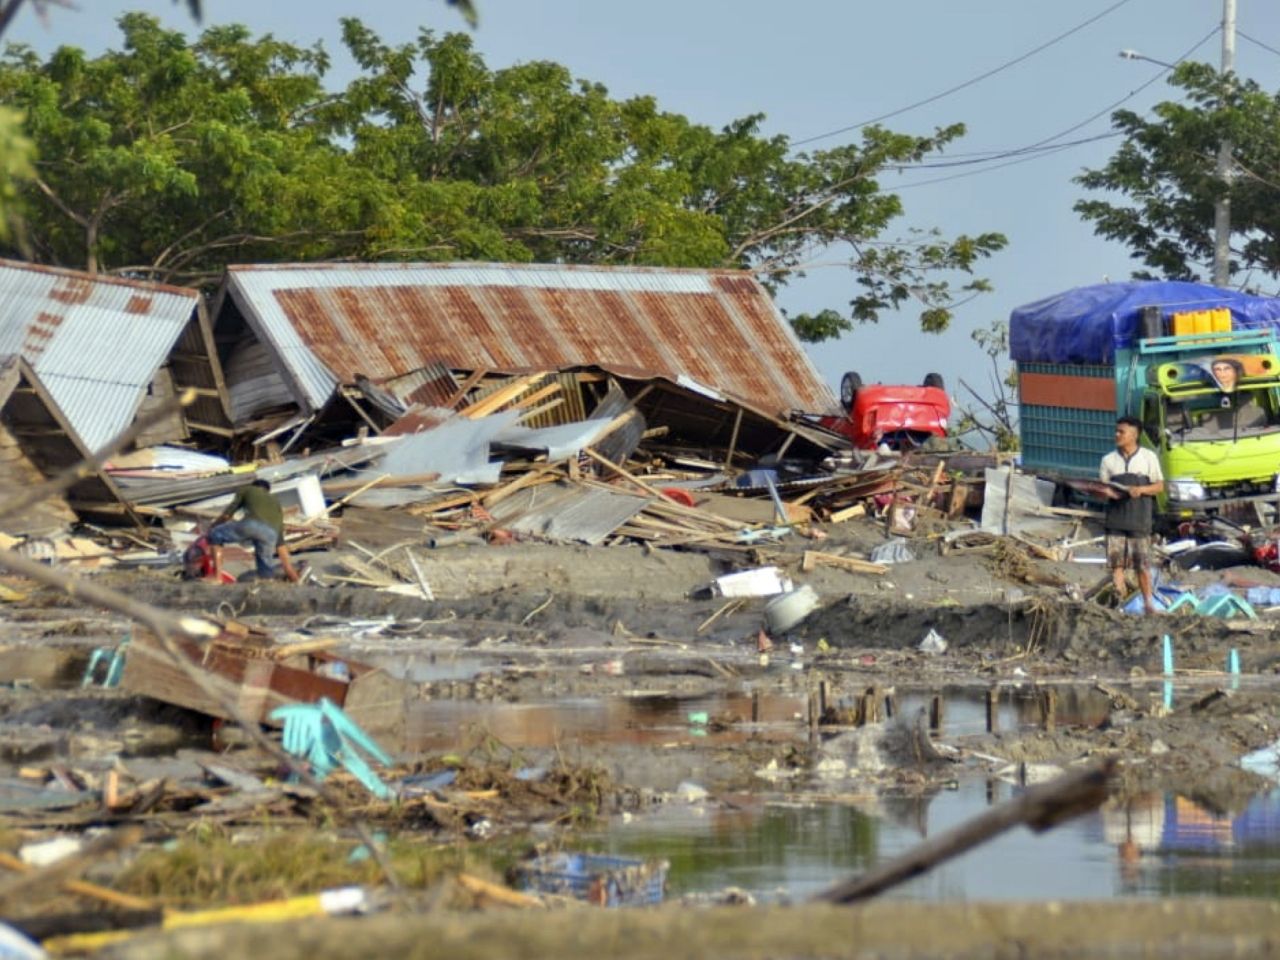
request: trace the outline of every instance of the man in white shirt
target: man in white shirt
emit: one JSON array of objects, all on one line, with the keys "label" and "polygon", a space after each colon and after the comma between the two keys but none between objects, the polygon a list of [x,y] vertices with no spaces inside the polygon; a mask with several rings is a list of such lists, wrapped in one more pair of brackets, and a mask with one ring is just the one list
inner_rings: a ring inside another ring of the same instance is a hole
[{"label": "man in white shirt", "polygon": [[1141,424],[1135,417],[1126,416],[1118,419],[1115,431],[1116,449],[1101,458],[1100,479],[1126,488],[1128,496],[1107,502],[1105,521],[1107,557],[1118,599],[1123,599],[1126,590],[1125,571],[1132,568],[1136,573],[1147,613],[1156,613],[1150,567],[1154,498],[1162,492],[1164,479],[1159,461],[1154,451],[1138,446]]}]

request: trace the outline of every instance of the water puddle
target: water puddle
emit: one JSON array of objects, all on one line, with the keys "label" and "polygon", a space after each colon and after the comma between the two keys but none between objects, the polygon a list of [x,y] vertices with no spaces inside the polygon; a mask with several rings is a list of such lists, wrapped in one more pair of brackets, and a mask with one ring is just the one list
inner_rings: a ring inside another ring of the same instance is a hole
[{"label": "water puddle", "polygon": [[[701,696],[636,695],[511,703],[444,699],[413,702],[408,709],[405,750],[426,752],[460,747],[471,729],[482,727],[512,747],[550,747],[570,739],[581,743],[646,745],[737,742],[749,736],[790,739],[806,736],[809,702],[806,696],[745,691]],[[939,736],[958,736],[986,731],[988,708],[986,689],[956,686],[935,691],[915,690],[898,692],[892,709],[908,716],[932,708],[934,697],[942,697]],[[1032,685],[1000,688],[993,705],[997,728],[1008,731],[1043,723],[1043,690]],[[1111,708],[1108,697],[1090,686],[1056,687],[1055,718],[1059,725],[1098,726]],[[413,681],[459,679],[479,671],[479,661],[467,658],[406,660],[402,657],[386,666],[408,674]]]},{"label": "water puddle", "polygon": [[[1216,814],[1179,795],[1152,794],[1110,806],[1040,835],[1019,827],[885,894],[893,898],[917,900],[1027,900],[1184,895],[1233,896],[1274,896],[1280,884],[1280,787],[1258,795],[1235,815]],[[928,836],[935,835],[1014,795],[1018,788],[1001,782],[978,780],[930,797],[857,796],[836,802],[787,804],[734,796],[734,810],[675,806],[651,816],[612,822],[606,831],[586,838],[592,849],[621,856],[666,858],[670,863],[668,896],[738,887],[763,900],[801,899],[903,853]]]},{"label": "water puddle", "polygon": [[750,736],[789,739],[805,735],[806,699],[798,696],[754,695],[747,693],[684,697],[653,695],[566,699],[549,702],[491,703],[453,700],[418,701],[408,706],[405,750],[423,752],[461,747],[472,729],[483,728],[511,748],[548,747],[567,741],[585,744],[647,745],[738,742]]},{"label": "water puddle", "polygon": [[359,651],[351,659],[380,668],[392,677],[412,683],[426,683],[446,681],[463,681],[473,679],[486,670],[493,671],[493,663],[477,657],[442,655],[434,653],[388,653]]}]

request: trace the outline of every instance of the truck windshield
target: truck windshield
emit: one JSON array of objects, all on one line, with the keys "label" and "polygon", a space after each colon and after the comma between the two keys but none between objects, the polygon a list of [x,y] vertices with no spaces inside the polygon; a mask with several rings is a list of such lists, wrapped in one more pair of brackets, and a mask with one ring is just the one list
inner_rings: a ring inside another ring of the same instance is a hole
[{"label": "truck windshield", "polygon": [[1256,390],[1241,390],[1231,394],[1211,394],[1181,399],[1167,399],[1165,406],[1165,426],[1173,440],[1180,442],[1232,440],[1241,437],[1255,436],[1275,432],[1280,426],[1274,390],[1264,388]]}]

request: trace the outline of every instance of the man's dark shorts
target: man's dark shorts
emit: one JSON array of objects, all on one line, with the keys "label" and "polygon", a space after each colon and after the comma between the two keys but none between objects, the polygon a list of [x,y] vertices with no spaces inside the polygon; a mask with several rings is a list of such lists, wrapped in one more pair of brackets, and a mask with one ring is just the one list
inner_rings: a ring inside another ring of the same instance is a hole
[{"label": "man's dark shorts", "polygon": [[1135,534],[1120,532],[1108,532],[1106,536],[1106,550],[1108,567],[1112,569],[1117,568],[1139,570],[1149,568],[1151,560],[1151,536],[1147,534]]}]

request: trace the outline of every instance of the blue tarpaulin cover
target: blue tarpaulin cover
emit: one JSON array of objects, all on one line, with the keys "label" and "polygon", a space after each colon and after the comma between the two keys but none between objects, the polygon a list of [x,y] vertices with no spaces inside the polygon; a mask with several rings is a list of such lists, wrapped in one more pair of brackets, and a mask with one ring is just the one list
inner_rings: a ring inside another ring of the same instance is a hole
[{"label": "blue tarpaulin cover", "polygon": [[1139,281],[1079,287],[1014,309],[1010,318],[1010,353],[1015,361],[1072,364],[1105,364],[1114,362],[1115,350],[1133,347],[1139,336],[1141,308],[1158,304],[1167,316],[1174,312],[1228,308],[1232,313],[1234,330],[1272,327],[1280,331],[1280,298],[1261,297],[1185,281]]}]

